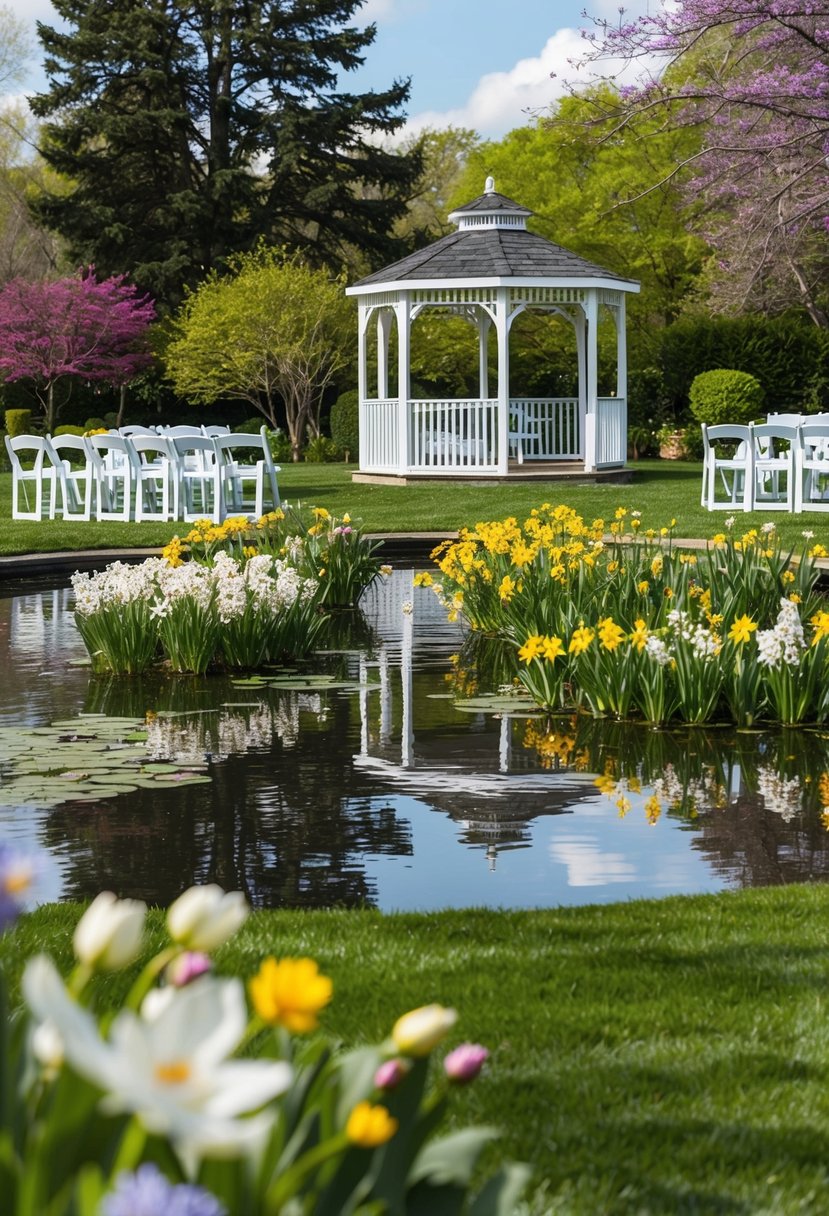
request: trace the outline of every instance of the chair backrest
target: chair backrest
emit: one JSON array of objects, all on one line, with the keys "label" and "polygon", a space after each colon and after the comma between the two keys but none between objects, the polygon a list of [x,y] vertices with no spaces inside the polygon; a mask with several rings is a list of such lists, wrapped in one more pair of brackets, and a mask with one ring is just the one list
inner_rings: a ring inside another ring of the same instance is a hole
[{"label": "chair backrest", "polygon": [[169,426],[159,429],[161,433],[172,439],[191,437],[196,438],[205,438],[202,428],[194,425],[181,425]]},{"label": "chair backrest", "polygon": [[749,444],[756,426],[750,422],[749,424],[719,424],[711,426],[702,425],[704,447],[716,447],[721,443],[734,444]]},{"label": "chair backrest", "polygon": [[798,424],[786,424],[770,422],[766,423],[754,424],[753,431],[755,442],[763,442],[775,440],[781,440],[792,445],[797,441]]},{"label": "chair backrest", "polygon": [[167,436],[170,440],[175,452],[181,461],[187,461],[188,457],[195,458],[201,467],[214,465],[216,458],[215,440],[205,437],[200,431],[193,434],[180,435],[176,436],[169,433]]},{"label": "chair backrest", "polygon": [[805,416],[800,413],[790,412],[785,413],[776,413],[767,415],[767,424],[789,426],[798,426],[805,420]]},{"label": "chair backrest", "polygon": [[228,435],[232,432],[229,426],[217,424],[208,425],[202,426],[201,431],[206,437],[210,438]]},{"label": "chair backrest", "polygon": [[154,428],[136,424],[131,424],[118,428],[118,432],[122,437],[133,438],[136,436],[153,436],[157,434]]},{"label": "chair backrest", "polygon": [[804,422],[798,430],[798,443],[804,459],[825,462],[829,457],[829,416],[825,416],[827,421],[815,421],[811,419],[808,422]]},{"label": "chair backrest", "polygon": [[159,435],[154,432],[143,434],[136,434],[130,437],[130,442],[134,451],[142,463],[148,463],[146,457],[153,459],[160,457],[167,459],[171,464],[176,461],[177,455],[173,440],[165,436]]},{"label": "chair backrest", "polygon": [[77,452],[83,454],[88,460],[88,449],[85,437],[80,435],[69,434],[67,433],[48,437],[51,446],[55,452]]},{"label": "chair backrest", "polygon": [[244,451],[256,453],[250,459],[250,463],[255,463],[257,459],[263,459],[266,452],[270,454],[270,449],[264,436],[260,433],[255,435],[238,433],[228,433],[224,435],[214,436],[213,441],[217,451],[223,455],[230,454],[231,459],[236,460],[235,453]]},{"label": "chair backrest", "polygon": [[54,463],[48,441],[42,436],[30,434],[23,434],[12,437],[5,435],[5,444],[12,468],[18,472],[23,471],[23,465],[20,457],[24,452],[32,456],[34,470],[41,471],[45,460],[48,460],[50,464]]}]

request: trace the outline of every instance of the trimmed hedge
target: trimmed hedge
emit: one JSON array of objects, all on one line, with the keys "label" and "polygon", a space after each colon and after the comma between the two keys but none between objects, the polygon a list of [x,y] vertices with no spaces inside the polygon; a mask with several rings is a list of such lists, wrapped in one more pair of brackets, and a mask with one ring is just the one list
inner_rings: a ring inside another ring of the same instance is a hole
[{"label": "trimmed hedge", "polygon": [[5,425],[7,434],[12,438],[21,435],[31,433],[32,425],[32,411],[29,409],[7,409],[5,412]]},{"label": "trimmed hedge", "polygon": [[342,393],[332,407],[330,415],[330,425],[331,437],[339,450],[347,454],[349,459],[355,462],[358,458],[359,446],[359,414],[358,391],[354,389]]},{"label": "trimmed hedge", "polygon": [[726,423],[743,424],[756,419],[762,411],[764,399],[763,389],[759,381],[752,374],[732,369],[717,369],[701,373],[695,377],[690,387],[689,398],[691,413],[701,424],[714,425]]}]

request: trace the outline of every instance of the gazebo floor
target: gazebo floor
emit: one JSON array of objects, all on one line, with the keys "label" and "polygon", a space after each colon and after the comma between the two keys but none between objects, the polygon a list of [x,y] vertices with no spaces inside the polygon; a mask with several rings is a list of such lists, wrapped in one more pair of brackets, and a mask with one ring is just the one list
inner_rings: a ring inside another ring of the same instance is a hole
[{"label": "gazebo floor", "polygon": [[459,468],[448,468],[444,471],[430,470],[401,474],[356,472],[352,474],[352,482],[365,484],[410,486],[426,482],[439,483],[449,480],[475,486],[501,485],[519,482],[572,482],[582,484],[597,484],[603,482],[622,484],[628,483],[633,476],[629,468],[614,468],[587,473],[580,461],[536,461],[521,463],[510,460],[507,475],[483,473],[470,474]]}]

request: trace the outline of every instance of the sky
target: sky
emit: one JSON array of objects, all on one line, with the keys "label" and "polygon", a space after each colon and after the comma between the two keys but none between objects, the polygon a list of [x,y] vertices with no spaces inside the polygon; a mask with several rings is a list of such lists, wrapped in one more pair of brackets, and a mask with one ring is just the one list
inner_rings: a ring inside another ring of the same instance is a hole
[{"label": "sky", "polygon": [[[549,107],[563,91],[565,79],[587,80],[567,62],[580,56],[585,46],[579,30],[589,25],[581,11],[615,21],[619,20],[619,0],[522,0],[514,6],[509,0],[364,0],[361,17],[377,24],[377,40],[367,49],[364,67],[346,78],[346,87],[362,91],[372,88],[385,89],[395,79],[412,78],[406,133],[452,125],[472,128],[487,138],[497,138]],[[50,0],[3,0],[34,32],[35,20],[54,21]],[[35,56],[24,88],[34,92],[45,83]],[[626,0],[625,19],[645,10],[649,0]]]}]

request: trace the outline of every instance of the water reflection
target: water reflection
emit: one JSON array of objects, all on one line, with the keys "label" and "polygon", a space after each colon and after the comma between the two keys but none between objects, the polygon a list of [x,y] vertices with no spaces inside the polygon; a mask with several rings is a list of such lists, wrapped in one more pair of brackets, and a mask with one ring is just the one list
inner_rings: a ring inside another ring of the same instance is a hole
[{"label": "water reflection", "polygon": [[256,906],[376,905],[385,909],[480,905],[539,906],[824,878],[829,868],[829,836],[823,824],[829,799],[829,734],[824,731],[737,732],[705,728],[663,731],[570,717],[545,720],[519,712],[460,711],[453,696],[494,688],[508,677],[502,653],[479,651],[473,669],[451,660],[463,641],[430,594],[412,588],[411,573],[399,572],[369,597],[357,632],[343,622],[313,665],[293,673],[266,673],[263,682],[150,674],[138,679],[102,679],[76,663],[84,657],[66,590],[30,591],[0,600],[0,727],[43,724],[81,712],[146,719],[148,758],[180,764],[208,761],[209,784],[92,798],[51,808],[13,807],[0,810],[0,832],[18,842],[46,846],[55,860],[49,897],[87,898],[103,888],[166,903],[192,882],[213,881],[244,891]]}]

